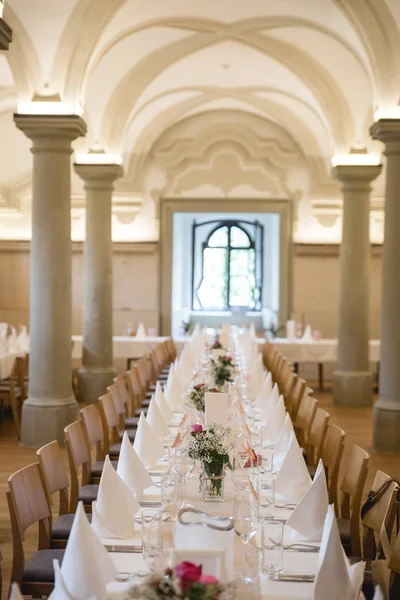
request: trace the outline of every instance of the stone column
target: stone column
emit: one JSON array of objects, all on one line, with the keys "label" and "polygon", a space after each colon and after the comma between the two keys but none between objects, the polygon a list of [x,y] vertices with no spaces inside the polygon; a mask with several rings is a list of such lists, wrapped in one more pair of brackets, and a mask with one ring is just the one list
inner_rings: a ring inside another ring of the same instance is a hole
[{"label": "stone column", "polygon": [[64,439],[63,428],[77,417],[77,406],[72,390],[71,328],[72,312],[71,289],[71,255],[70,166],[71,144],[73,140],[86,134],[86,125],[80,117],[75,115],[52,116],[15,114],[14,118],[17,126],[32,140],[33,166],[32,210],[32,233],[30,267],[30,334],[29,395],[23,406],[21,440],[24,445],[38,447],[55,439],[62,443]]},{"label": "stone column", "polygon": [[82,364],[79,374],[79,397],[82,402],[95,403],[113,381],[116,374],[113,364],[113,321],[112,241],[111,221],[112,213],[112,194],[114,181],[123,174],[122,166],[114,164],[74,164],[75,171],[84,181],[86,193],[86,237],[84,247],[84,291],[83,314],[83,341]]},{"label": "stone column", "polygon": [[369,288],[370,266],[370,243],[369,238],[370,212],[369,208],[371,183],[381,171],[381,165],[337,165],[332,172],[341,183],[343,199],[343,215],[342,238],[340,249],[340,290],[337,368],[333,376],[333,397],[335,405],[356,406],[371,405],[373,396],[373,377],[369,369]]},{"label": "stone column", "polygon": [[372,137],[385,143],[386,169],[385,217],[382,269],[381,333],[381,358],[379,399],[374,408],[373,415],[373,447],[379,451],[400,452],[400,233],[400,120],[394,119],[380,119],[371,128]]}]

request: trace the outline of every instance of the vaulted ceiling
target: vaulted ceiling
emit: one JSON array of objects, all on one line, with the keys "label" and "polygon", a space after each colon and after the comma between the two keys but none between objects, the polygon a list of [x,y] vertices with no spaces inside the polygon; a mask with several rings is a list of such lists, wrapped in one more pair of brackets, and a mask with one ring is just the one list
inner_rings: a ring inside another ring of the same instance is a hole
[{"label": "vaulted ceiling", "polygon": [[88,125],[88,136],[76,144],[77,157],[91,148],[101,148],[111,156],[120,155],[135,187],[135,165],[141,165],[140,157],[148,157],[162,140],[181,124],[204,114],[231,114],[234,123],[244,126],[258,118],[270,122],[291,139],[313,173],[314,182],[328,185],[331,157],[349,152],[350,148],[366,148],[372,153],[381,152],[380,146],[370,140],[368,131],[375,111],[391,109],[400,101],[400,0],[231,0],[6,0],[3,17],[13,30],[14,40],[8,53],[0,57],[0,185],[4,186],[3,203],[7,203],[7,189],[18,181],[19,186],[30,169],[29,143],[12,123],[12,113],[17,110],[44,110],[42,102],[51,100],[60,111],[73,112],[81,110]]}]

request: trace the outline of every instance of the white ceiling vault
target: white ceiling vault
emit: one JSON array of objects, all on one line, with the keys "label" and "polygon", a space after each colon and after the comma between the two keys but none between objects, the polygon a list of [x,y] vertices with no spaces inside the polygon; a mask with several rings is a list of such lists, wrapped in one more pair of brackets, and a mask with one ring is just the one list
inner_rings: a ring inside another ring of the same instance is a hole
[{"label": "white ceiling vault", "polygon": [[[14,42],[0,58],[0,238],[30,238],[31,158],[28,141],[12,122],[14,111],[82,112],[88,126],[88,135],[74,144],[77,161],[92,148],[101,148],[110,159],[123,161],[126,176],[117,183],[114,199],[113,235],[116,240],[158,239],[158,204],[163,196],[292,198],[296,206],[295,240],[299,242],[339,242],[341,226],[341,207],[339,187],[330,177],[331,157],[347,154],[352,147],[379,156],[381,145],[371,140],[368,132],[376,110],[392,110],[400,101],[400,0],[145,0],[6,0],[3,17],[13,30]],[[84,196],[80,180],[73,173],[72,226],[74,239],[84,236]],[[374,185],[371,218],[371,240],[382,241],[383,175]]]}]

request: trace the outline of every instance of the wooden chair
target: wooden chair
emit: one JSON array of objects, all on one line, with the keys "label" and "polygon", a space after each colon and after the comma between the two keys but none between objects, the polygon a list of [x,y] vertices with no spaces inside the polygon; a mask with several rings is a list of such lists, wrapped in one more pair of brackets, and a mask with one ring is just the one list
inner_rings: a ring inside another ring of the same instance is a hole
[{"label": "wooden chair", "polygon": [[[75,515],[68,512],[69,510],[69,485],[66,471],[60,446],[58,441],[54,441],[37,450],[40,470],[49,505],[53,505],[53,496],[58,493],[59,499],[59,510],[58,517],[52,518],[50,548],[65,548],[72,526]],[[88,517],[90,521],[91,516],[89,513]]]},{"label": "wooden chair", "polygon": [[3,558],[1,550],[0,551],[0,598],[2,598],[2,580],[3,582],[2,573],[2,567],[1,565]]},{"label": "wooden chair", "polygon": [[[127,405],[128,401],[126,391],[125,380],[121,375],[122,381],[120,379],[107,388],[107,390],[111,395],[119,419],[120,439],[122,439],[124,431],[127,430],[130,440],[134,441],[139,418],[137,417],[127,417],[128,408]],[[124,386],[125,390],[122,390],[122,385]]]},{"label": "wooden chair", "polygon": [[[382,532],[385,532],[390,541],[392,533],[396,512],[399,504],[398,501],[399,488],[397,484],[392,482],[381,496],[373,507],[367,512],[362,520],[363,530],[363,535],[362,554],[364,560],[368,559],[373,560],[384,555],[382,544]],[[377,490],[390,476],[381,471],[377,471],[371,490]]]},{"label": "wooden chair", "polygon": [[400,597],[400,533],[398,533],[388,565],[389,569],[391,570],[391,574],[389,584],[389,600],[398,600]]},{"label": "wooden chair", "polygon": [[306,460],[311,476],[314,474],[322,454],[323,446],[328,429],[330,415],[325,411],[317,407],[308,435],[306,451]]},{"label": "wooden chair", "polygon": [[23,389],[21,386],[21,382],[24,376],[24,358],[20,356],[17,356],[14,361],[9,380],[0,382],[0,401],[2,409],[4,405],[8,405],[11,407],[14,430],[18,440],[20,440],[21,428],[22,405],[25,398],[24,392],[25,384]]},{"label": "wooden chair", "polygon": [[293,388],[291,393],[285,400],[286,409],[291,417],[292,421],[295,421],[299,407],[305,391],[306,385],[306,381],[302,378],[295,374],[294,375],[294,383]]},{"label": "wooden chair", "polygon": [[91,468],[92,464],[88,445],[82,421],[80,420],[72,423],[64,429],[65,435],[65,443],[67,450],[70,472],[71,487],[69,513],[75,513],[79,499],[82,500],[86,511],[90,513],[93,500],[97,499],[98,489],[98,485],[94,484],[90,484],[91,472]]},{"label": "wooden chair", "polygon": [[339,516],[338,487],[338,481],[340,466],[344,448],[345,432],[340,428],[334,424],[330,424],[328,430],[322,450],[321,456],[325,469],[329,495],[329,502],[335,506],[336,515]]},{"label": "wooden chair", "polygon": [[360,447],[356,445],[352,445],[346,458],[346,469],[340,484],[340,506],[338,523],[342,544],[346,552],[350,556],[361,556],[361,520],[360,513],[363,490],[368,472],[368,466],[370,457],[368,453]]},{"label": "wooden chair", "polygon": [[[108,448],[108,443],[104,438],[104,429],[100,409],[98,405],[91,404],[79,411],[89,448],[89,452],[91,459],[90,484],[94,484],[99,483],[103,469],[106,453],[105,448]],[[117,462],[112,461],[112,466],[117,469]]]},{"label": "wooden chair", "polygon": [[107,393],[99,398],[99,405],[103,429],[104,441],[104,450],[105,454],[109,454],[111,458],[118,458],[121,450],[121,444],[119,432],[119,419],[111,394]]},{"label": "wooden chair", "polygon": [[308,437],[313,423],[318,403],[316,399],[311,396],[303,395],[296,417],[293,424],[300,446],[306,449],[308,441]]},{"label": "wooden chair", "polygon": [[[13,558],[11,580],[19,585],[23,595],[31,595],[37,598],[44,596],[49,596],[54,586],[53,560],[58,559],[61,564],[65,551],[61,549],[50,549],[51,523],[51,513],[40,472],[39,466],[36,462],[18,471],[9,477],[8,484],[7,500],[10,514],[13,540]],[[37,522],[39,531],[38,542],[38,550],[29,560],[25,560],[25,556],[23,543],[26,531]]]}]

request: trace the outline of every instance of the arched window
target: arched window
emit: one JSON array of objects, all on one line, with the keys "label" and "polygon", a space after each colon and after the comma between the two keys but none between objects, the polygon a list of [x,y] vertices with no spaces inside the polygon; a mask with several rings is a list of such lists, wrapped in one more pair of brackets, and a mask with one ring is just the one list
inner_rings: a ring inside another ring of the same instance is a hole
[{"label": "arched window", "polygon": [[192,301],[192,310],[215,311],[233,311],[237,310],[256,311],[261,310],[263,241],[263,227],[258,221],[232,220],[201,222],[193,221],[193,244]]}]

